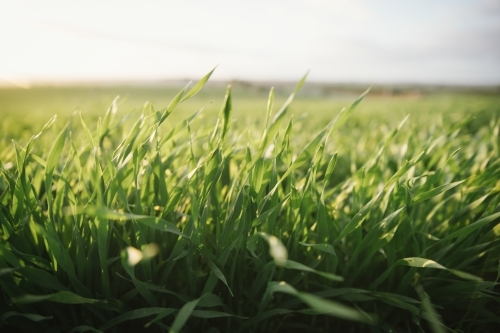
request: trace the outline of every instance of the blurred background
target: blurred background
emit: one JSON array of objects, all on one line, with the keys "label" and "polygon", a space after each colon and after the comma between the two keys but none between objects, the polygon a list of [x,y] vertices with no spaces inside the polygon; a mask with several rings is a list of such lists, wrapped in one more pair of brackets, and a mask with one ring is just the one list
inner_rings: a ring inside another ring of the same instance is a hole
[{"label": "blurred background", "polygon": [[[203,94],[189,106],[191,110],[202,106],[219,109],[226,83],[233,83],[236,109],[238,98],[252,101],[252,105],[239,103],[244,110],[264,109],[270,86],[276,86],[278,97],[287,95],[303,74],[310,70],[308,81],[299,98],[314,98],[317,106],[326,100],[333,101],[328,108],[337,108],[374,83],[371,97],[391,103],[398,98],[425,99],[427,95],[477,94],[498,96],[500,91],[500,0],[395,1],[341,0],[233,1],[219,0],[209,1],[195,0],[173,1],[59,1],[4,0],[0,6],[0,114],[41,116],[45,119],[54,113],[65,114],[76,110],[102,113],[116,95],[121,95],[120,110],[139,111],[147,100],[159,107],[165,106],[178,90],[190,80],[197,80],[214,67],[218,66]],[[3,130],[8,131],[4,121]]]},{"label": "blurred background", "polygon": [[43,1],[7,0],[2,2],[0,14],[0,37],[3,50],[0,54],[0,77],[2,85],[30,86],[35,84],[156,81],[198,78],[219,63],[213,80],[296,81],[306,70],[311,69],[310,80],[324,82],[388,83],[418,83],[464,85],[500,85],[500,0],[395,1],[339,0],[236,1],[216,0],[210,2],[199,0],[171,1],[148,0],[142,1],[73,1],[51,0]]}]

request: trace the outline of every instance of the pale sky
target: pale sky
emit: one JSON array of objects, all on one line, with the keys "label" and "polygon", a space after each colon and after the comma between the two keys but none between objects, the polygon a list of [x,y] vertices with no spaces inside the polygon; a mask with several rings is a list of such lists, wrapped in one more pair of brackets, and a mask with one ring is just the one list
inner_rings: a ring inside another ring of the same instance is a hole
[{"label": "pale sky", "polygon": [[0,0],[0,84],[28,85],[34,83],[67,82],[153,80],[199,78],[218,64],[214,80],[297,80],[309,69],[311,81],[377,83],[440,83],[463,84],[500,84],[500,0],[345,0],[275,0],[227,1],[223,0],[143,1],[112,0],[60,1]]}]

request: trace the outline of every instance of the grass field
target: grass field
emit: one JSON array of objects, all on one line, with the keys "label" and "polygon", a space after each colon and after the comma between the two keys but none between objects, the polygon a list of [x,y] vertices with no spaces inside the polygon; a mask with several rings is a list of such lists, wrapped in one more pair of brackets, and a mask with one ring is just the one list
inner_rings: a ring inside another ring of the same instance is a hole
[{"label": "grass field", "polygon": [[[37,88],[30,90],[0,89],[1,134],[0,139],[0,330],[7,332],[443,332],[492,332],[500,326],[500,151],[500,95],[447,92],[390,96],[378,93],[357,96],[300,93],[301,80],[289,98],[281,88],[269,93],[237,86],[227,90],[219,86],[200,90],[207,78],[185,89],[111,87],[99,89],[81,88]],[[111,104],[116,94],[123,96]]]}]

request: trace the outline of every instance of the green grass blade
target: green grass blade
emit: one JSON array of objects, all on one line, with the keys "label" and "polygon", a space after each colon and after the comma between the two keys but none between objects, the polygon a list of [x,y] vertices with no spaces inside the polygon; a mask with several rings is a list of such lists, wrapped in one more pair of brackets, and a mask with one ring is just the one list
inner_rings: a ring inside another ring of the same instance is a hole
[{"label": "green grass blade", "polygon": [[292,295],[298,298],[313,309],[325,314],[344,319],[374,324],[376,319],[373,317],[367,317],[359,311],[346,306],[340,303],[318,297],[314,295],[302,292],[298,292],[296,289],[284,282],[271,282],[267,290],[272,294],[278,292]]},{"label": "green grass blade", "polygon": [[67,291],[62,291],[57,293],[46,295],[25,295],[13,298],[13,302],[17,304],[28,304],[40,302],[47,301],[58,303],[69,304],[90,304],[101,303],[105,302],[101,300],[85,298],[71,292]]},{"label": "green grass blade", "polygon": [[500,218],[500,212],[497,213],[493,214],[492,214],[477,221],[472,223],[457,231],[447,236],[440,241],[444,241],[468,236],[469,235],[473,232],[479,229]]},{"label": "green grass blade", "polygon": [[7,319],[12,317],[19,316],[30,320],[34,322],[44,321],[45,320],[49,320],[53,318],[52,316],[46,317],[48,316],[44,316],[37,314],[27,314],[14,311],[10,311],[3,313],[0,317],[0,321],[5,322],[7,321]]},{"label": "green grass blade", "polygon": [[412,204],[416,204],[430,199],[436,196],[457,186],[461,184],[467,180],[461,180],[463,181],[459,181],[448,184],[443,185],[431,190],[427,191],[423,193],[417,193],[413,199],[412,200]]},{"label": "green grass blade", "polygon": [[343,281],[344,279],[343,277],[333,274],[320,271],[311,268],[307,266],[297,262],[290,260],[286,260],[284,264],[279,264],[285,268],[290,269],[299,270],[305,272],[310,272],[316,274],[332,281]]},{"label": "green grass blade", "polygon": [[188,302],[182,306],[175,318],[170,329],[169,333],[179,333],[187,321],[188,319],[192,314],[199,301],[199,299],[198,299]]},{"label": "green grass blade", "polygon": [[214,71],[215,71],[216,67],[215,67],[207,74],[195,84],[195,86],[188,91],[180,101],[181,102],[182,102],[192,97],[198,93],[203,87],[206,83]]},{"label": "green grass blade", "polygon": [[115,317],[99,327],[99,330],[104,332],[122,323],[127,321],[149,317],[155,315],[162,313],[173,313],[178,310],[173,309],[158,307],[152,307],[150,308],[144,308],[132,310],[124,313]]}]

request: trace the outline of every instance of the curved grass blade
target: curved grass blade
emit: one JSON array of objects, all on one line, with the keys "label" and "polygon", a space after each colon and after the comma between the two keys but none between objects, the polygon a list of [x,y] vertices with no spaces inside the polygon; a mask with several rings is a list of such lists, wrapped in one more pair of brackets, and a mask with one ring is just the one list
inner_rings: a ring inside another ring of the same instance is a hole
[{"label": "curved grass blade", "polygon": [[99,217],[103,219],[123,221],[130,220],[134,220],[140,223],[157,230],[173,233],[181,236],[185,236],[174,224],[163,219],[158,217],[150,216],[119,212],[110,210],[103,207],[90,206],[85,209],[85,213],[89,215]]},{"label": "curved grass blade", "polygon": [[75,327],[67,333],[82,332],[91,332],[102,333],[103,331],[96,329],[93,327],[86,325],[82,325]]},{"label": "curved grass blade", "polygon": [[469,273],[463,272],[458,270],[446,268],[446,267],[432,260],[418,257],[409,257],[397,261],[388,269],[373,282],[371,288],[375,288],[381,283],[387,279],[391,272],[394,267],[401,266],[407,266],[421,268],[431,268],[445,270],[459,277],[467,280],[476,281],[482,281],[482,278]]},{"label": "curved grass blade", "polygon": [[133,310],[124,313],[110,320],[103,325],[102,324],[99,328],[100,331],[105,331],[118,325],[126,321],[134,320],[143,318],[158,314],[163,313],[163,314],[168,313],[167,315],[173,313],[178,310],[169,308],[155,307],[151,307],[149,308],[145,308]]},{"label": "curved grass blade", "polygon": [[233,317],[241,319],[248,319],[248,317],[240,316],[231,314],[224,312],[208,310],[193,310],[191,316],[195,317],[208,319],[212,318]]},{"label": "curved grass blade", "polygon": [[188,302],[182,306],[175,318],[170,329],[169,333],[179,333],[182,328],[185,324],[190,316],[191,316],[193,311],[196,307],[199,301],[199,299],[197,299],[192,301]]},{"label": "curved grass blade", "polygon": [[28,304],[40,302],[47,301],[58,303],[69,304],[87,304],[106,303],[106,300],[91,299],[82,297],[69,291],[62,291],[57,293],[46,295],[25,295],[13,298],[13,302],[16,304]]},{"label": "curved grass blade", "polygon": [[458,238],[467,236],[468,235],[482,227],[500,218],[500,212],[493,214],[483,218],[475,222],[470,224],[463,228],[449,235],[442,239],[440,240],[443,241]]},{"label": "curved grass blade", "polygon": [[299,270],[301,271],[313,273],[323,277],[332,281],[343,281],[344,279],[343,277],[330,273],[319,271],[318,271],[300,263],[291,260],[287,260],[283,263],[285,264],[279,264],[285,268],[290,269]]},{"label": "curved grass blade", "polygon": [[267,289],[266,294],[272,298],[272,294],[277,292],[289,294],[298,298],[313,309],[321,313],[332,316],[348,320],[357,321],[371,324],[375,324],[375,317],[372,315],[369,317],[357,310],[337,302],[322,298],[308,293],[300,292],[285,282],[270,282]]},{"label": "curved grass blade", "polygon": [[234,297],[233,293],[221,269],[216,264],[217,261],[215,256],[204,246],[200,245],[198,248],[203,255],[204,255],[209,267],[216,277],[222,281],[225,284],[229,291],[232,297],[233,296]]},{"label": "curved grass blade", "polygon": [[223,129],[221,137],[223,141],[224,140],[228,131],[229,127],[230,113],[231,115],[232,106],[231,89],[231,85],[228,85],[226,92],[226,93],[223,106],[221,112],[223,116]]},{"label": "curved grass blade", "polygon": [[453,269],[447,268],[432,260],[422,258],[414,257],[409,258],[404,258],[401,263],[403,266],[406,262],[406,265],[411,267],[432,268],[441,269],[446,270],[455,275],[464,279],[469,280],[478,281],[482,281],[483,279],[479,277],[472,274]]},{"label": "curved grass blade", "polygon": [[158,126],[160,126],[180,103],[183,96],[188,87],[188,85],[186,85],[173,99],[165,109],[161,115],[159,120],[158,122]]},{"label": "curved grass blade", "polygon": [[461,180],[463,181],[459,181],[448,184],[443,185],[423,193],[417,193],[413,199],[412,200],[412,204],[416,204],[430,199],[436,196],[457,186],[461,184],[467,180]]},{"label": "curved grass blade", "polygon": [[0,321],[5,322],[8,320],[6,319],[17,316],[23,317],[30,320],[34,322],[37,322],[45,320],[49,320],[53,318],[52,316],[43,316],[38,314],[22,313],[14,311],[10,311],[3,313],[0,317]]},{"label": "curved grass blade", "polygon": [[206,83],[214,71],[215,71],[216,67],[215,66],[212,70],[196,83],[191,90],[184,95],[180,101],[180,103],[192,97],[198,93]]},{"label": "curved grass blade", "polygon": [[311,247],[323,252],[331,254],[335,256],[337,256],[333,246],[329,244],[310,244],[302,242],[299,242],[300,245],[307,247]]}]

